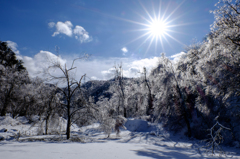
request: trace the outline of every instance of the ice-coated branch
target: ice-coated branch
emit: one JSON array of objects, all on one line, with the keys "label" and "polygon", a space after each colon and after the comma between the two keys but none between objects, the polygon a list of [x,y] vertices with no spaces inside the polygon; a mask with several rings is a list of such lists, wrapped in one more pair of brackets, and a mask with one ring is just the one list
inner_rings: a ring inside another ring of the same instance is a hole
[{"label": "ice-coated branch", "polygon": [[213,156],[217,151],[220,154],[218,155],[224,154],[225,156],[225,153],[221,146],[219,145],[224,142],[223,141],[224,139],[222,135],[222,131],[225,129],[226,130],[230,130],[231,132],[231,129],[224,126],[218,122],[218,117],[220,116],[218,116],[214,119],[216,119],[216,123],[209,129],[210,133],[209,136],[210,134],[210,139],[207,140],[206,146],[203,146],[203,148],[206,148],[206,153],[208,154],[210,151]]}]

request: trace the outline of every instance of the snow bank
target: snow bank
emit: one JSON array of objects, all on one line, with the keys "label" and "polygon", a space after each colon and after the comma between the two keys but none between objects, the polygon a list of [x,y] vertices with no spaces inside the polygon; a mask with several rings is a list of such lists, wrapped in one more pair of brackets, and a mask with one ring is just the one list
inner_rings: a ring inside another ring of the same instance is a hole
[{"label": "snow bank", "polygon": [[14,126],[22,124],[17,120],[16,120],[9,116],[3,116],[5,117],[0,117],[0,125],[9,125]]},{"label": "snow bank", "polygon": [[135,132],[143,132],[147,131],[149,126],[148,127],[148,122],[141,119],[128,119],[126,123],[125,124],[125,128],[126,126],[127,130]]},{"label": "snow bank", "polygon": [[[19,140],[26,137],[33,136],[36,138],[36,136],[43,135],[45,132],[45,121],[42,120],[40,121],[38,116],[32,116],[29,120],[25,117],[18,117],[15,119],[10,116],[6,115],[8,116],[0,116],[0,141],[5,140]],[[63,118],[56,118],[56,119],[49,121],[48,132],[48,134],[56,135],[65,134],[67,121]],[[71,131],[73,131],[77,132],[79,129],[77,125],[73,124],[71,127]]]}]

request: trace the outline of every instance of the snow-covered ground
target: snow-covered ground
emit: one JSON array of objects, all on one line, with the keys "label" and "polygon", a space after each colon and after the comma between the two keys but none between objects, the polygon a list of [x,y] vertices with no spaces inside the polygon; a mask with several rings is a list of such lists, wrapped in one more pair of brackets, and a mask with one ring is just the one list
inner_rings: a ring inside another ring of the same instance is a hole
[{"label": "snow-covered ground", "polygon": [[206,155],[204,150],[199,151],[199,149],[202,145],[195,140],[189,140],[168,134],[158,125],[144,123],[144,121],[134,120],[126,123],[127,130],[122,130],[119,137],[113,132],[109,138],[106,138],[106,135],[98,129],[99,124],[95,124],[82,128],[72,127],[72,141],[67,141],[65,135],[38,135],[36,136],[38,129],[30,124],[23,118],[15,119],[8,117],[0,117],[0,134],[4,139],[0,143],[0,158],[9,159],[40,159],[45,158],[58,159],[62,158],[67,159],[79,158],[84,159],[111,159],[115,158],[124,159],[145,159],[149,158],[160,159],[185,159],[192,158],[190,159],[218,158],[240,158],[240,151],[236,148],[231,148],[223,147],[227,154],[227,156],[223,155],[221,157],[217,154],[213,156]]}]

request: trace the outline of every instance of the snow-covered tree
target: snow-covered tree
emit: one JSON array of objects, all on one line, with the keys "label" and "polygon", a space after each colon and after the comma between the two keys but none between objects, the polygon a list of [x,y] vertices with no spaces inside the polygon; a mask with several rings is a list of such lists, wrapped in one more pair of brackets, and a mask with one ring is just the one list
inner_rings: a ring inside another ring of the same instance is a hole
[{"label": "snow-covered tree", "polygon": [[117,111],[118,115],[122,115],[122,113],[124,117],[127,117],[127,109],[125,103],[125,97],[126,99],[124,88],[125,86],[123,74],[122,65],[118,65],[120,66],[115,66],[115,83],[116,81],[115,87],[115,91],[116,91],[118,95],[118,100],[119,98],[118,102]]},{"label": "snow-covered tree", "polygon": [[[79,115],[80,116],[84,114],[81,114],[83,109],[87,109],[87,108],[92,105],[87,104],[87,101],[85,97],[84,99],[84,95],[81,88],[82,81],[83,79],[86,75],[82,75],[80,79],[78,81],[76,80],[75,79],[71,73],[77,68],[73,66],[76,59],[74,60],[73,60],[72,64],[69,69],[65,63],[65,66],[61,65],[59,61],[54,62],[53,65],[48,68],[49,74],[51,78],[52,81],[56,81],[61,84],[62,84],[61,89],[60,87],[58,88],[59,92],[61,92],[63,97],[62,100],[63,100],[62,107],[66,112],[67,122],[66,132],[67,138],[68,140],[70,137],[70,131],[71,125],[75,122],[77,122],[73,119],[79,119]],[[51,71],[53,70],[58,70],[62,73],[59,75],[54,75]],[[86,58],[87,56],[87,55],[83,57],[81,58]]]},{"label": "snow-covered tree", "polygon": [[147,78],[147,71],[145,67],[143,67],[143,73],[142,73],[143,75],[143,79],[145,87],[147,90],[147,95],[148,93],[147,99],[147,103],[146,114],[148,115],[152,115],[153,113],[153,108],[154,110],[153,105],[153,96],[151,90],[151,86],[149,80]]},{"label": "snow-covered tree", "polygon": [[14,111],[19,107],[17,103],[19,103],[22,94],[20,93],[22,90],[23,85],[24,85],[29,82],[28,74],[26,70],[18,71],[18,70],[17,66],[8,67],[10,66],[5,67],[2,65],[0,65],[0,95],[1,101],[0,99],[1,116],[5,116],[8,111],[9,114],[11,110],[12,115],[16,116],[15,115]]},{"label": "snow-covered tree", "polygon": [[174,127],[178,127],[184,124],[187,128],[187,134],[190,138],[192,134],[191,131],[190,123],[191,117],[191,113],[189,112],[189,108],[187,104],[186,103],[186,93],[184,88],[188,86],[185,80],[179,75],[175,72],[175,67],[173,67],[172,63],[163,53],[161,58],[160,58],[158,67],[154,70],[153,69],[152,75],[157,75],[153,77],[153,82],[155,86],[153,88],[153,92],[156,94],[155,97],[157,100],[155,103],[155,110],[154,112],[158,119],[161,119]]},{"label": "snow-covered tree", "polygon": [[221,44],[221,45],[226,47],[230,45],[230,43],[232,43],[237,46],[240,46],[240,31],[239,33],[240,25],[240,2],[239,0],[235,0],[235,2],[234,2],[231,0],[218,0],[220,1],[216,4],[217,7],[218,8],[214,10],[213,13],[215,17],[215,21],[212,26],[212,36],[217,37],[217,38]]}]

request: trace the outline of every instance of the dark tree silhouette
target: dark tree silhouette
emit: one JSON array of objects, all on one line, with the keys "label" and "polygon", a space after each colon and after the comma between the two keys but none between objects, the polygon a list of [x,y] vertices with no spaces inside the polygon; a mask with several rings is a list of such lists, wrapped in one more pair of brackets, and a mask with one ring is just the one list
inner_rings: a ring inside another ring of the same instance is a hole
[{"label": "dark tree silhouette", "polygon": [[25,66],[24,68],[23,63],[20,59],[19,61],[16,57],[16,54],[8,47],[7,42],[1,42],[0,40],[0,64],[6,67],[11,67],[15,66],[17,69],[17,71],[25,70]]}]

